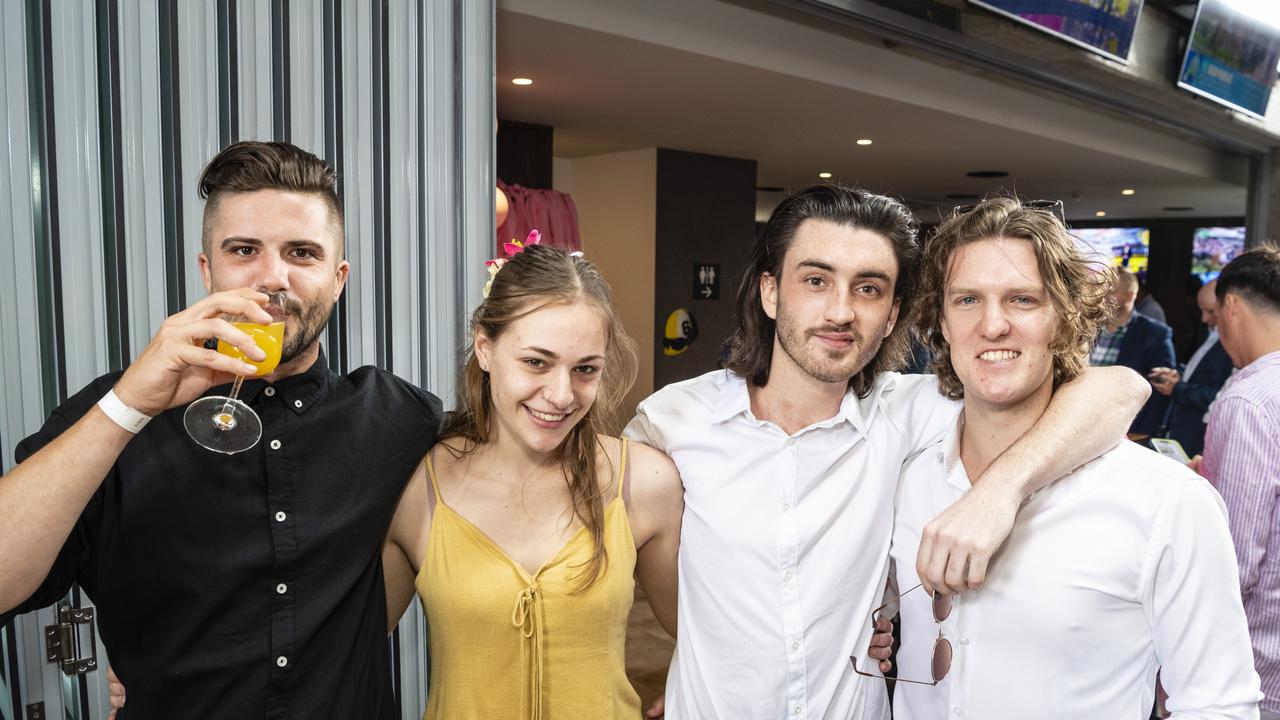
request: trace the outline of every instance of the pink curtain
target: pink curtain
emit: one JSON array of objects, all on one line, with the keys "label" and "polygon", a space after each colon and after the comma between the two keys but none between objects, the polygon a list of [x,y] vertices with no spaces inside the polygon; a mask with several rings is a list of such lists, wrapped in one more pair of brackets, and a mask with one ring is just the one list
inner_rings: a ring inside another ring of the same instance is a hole
[{"label": "pink curtain", "polygon": [[510,207],[507,219],[497,230],[495,253],[494,257],[504,257],[502,245],[514,239],[523,241],[532,229],[538,229],[541,234],[541,244],[570,251],[580,251],[582,247],[577,220],[576,206],[568,194],[549,189],[533,189],[514,184],[508,185],[499,178],[497,185],[507,196]]}]

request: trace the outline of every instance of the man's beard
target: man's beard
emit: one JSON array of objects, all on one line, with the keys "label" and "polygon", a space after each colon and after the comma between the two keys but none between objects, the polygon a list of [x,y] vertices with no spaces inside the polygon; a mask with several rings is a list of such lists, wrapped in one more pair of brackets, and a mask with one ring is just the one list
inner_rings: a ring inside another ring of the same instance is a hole
[{"label": "man's beard", "polygon": [[325,328],[334,307],[334,303],[304,306],[288,298],[284,309],[286,314],[295,318],[297,323],[296,331],[286,335],[281,354],[281,364],[288,363],[302,354],[314,343]]},{"label": "man's beard", "polygon": [[[869,344],[865,343],[865,339],[852,325],[839,327],[831,326],[808,330],[801,330],[790,322],[779,306],[778,320],[774,326],[782,350],[808,375],[822,382],[847,382],[873,361],[882,343],[882,337]],[[830,355],[810,346],[807,342],[814,334],[838,333],[852,335],[853,341],[849,351],[842,357]]]}]

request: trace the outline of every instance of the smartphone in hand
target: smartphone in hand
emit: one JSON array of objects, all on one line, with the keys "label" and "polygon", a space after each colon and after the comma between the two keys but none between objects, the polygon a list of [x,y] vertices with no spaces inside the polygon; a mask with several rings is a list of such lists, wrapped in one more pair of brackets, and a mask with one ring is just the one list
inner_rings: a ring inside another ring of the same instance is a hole
[{"label": "smartphone in hand", "polygon": [[1185,465],[1189,463],[1190,459],[1181,445],[1178,441],[1172,439],[1162,438],[1150,438],[1150,442],[1153,448],[1160,454],[1175,460]]}]

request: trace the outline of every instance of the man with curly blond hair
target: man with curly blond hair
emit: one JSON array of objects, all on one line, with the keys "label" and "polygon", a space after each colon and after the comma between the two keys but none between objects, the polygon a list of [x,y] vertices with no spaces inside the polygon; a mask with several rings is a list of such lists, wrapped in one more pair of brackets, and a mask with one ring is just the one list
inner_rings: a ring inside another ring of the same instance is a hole
[{"label": "man with curly blond hair", "polygon": [[936,514],[966,495],[974,478],[1039,419],[1059,386],[1085,370],[1091,342],[1109,315],[1111,271],[1085,260],[1051,205],[996,196],[956,214],[937,230],[923,251],[915,326],[934,352],[939,392],[965,404],[952,431],[905,465],[897,496],[892,550],[903,630],[893,714],[897,720],[948,718],[1145,718],[1153,703],[1158,669],[1175,717],[1256,718],[1259,693],[1222,500],[1204,480],[1180,464],[1127,441],[1028,498],[1003,549],[992,558],[984,586],[962,595],[929,597],[919,585],[915,562],[922,529]]}]

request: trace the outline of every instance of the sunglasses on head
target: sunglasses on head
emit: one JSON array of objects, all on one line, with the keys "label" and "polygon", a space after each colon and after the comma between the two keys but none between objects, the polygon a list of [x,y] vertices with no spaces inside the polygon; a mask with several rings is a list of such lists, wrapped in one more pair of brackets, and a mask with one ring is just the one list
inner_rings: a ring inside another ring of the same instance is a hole
[{"label": "sunglasses on head", "polygon": [[[1066,225],[1064,205],[1061,200],[1027,200],[1020,202],[1020,206],[1025,209],[1038,210],[1053,213]],[[954,207],[952,213],[953,218],[970,212],[977,208],[980,203],[961,204]]]}]

